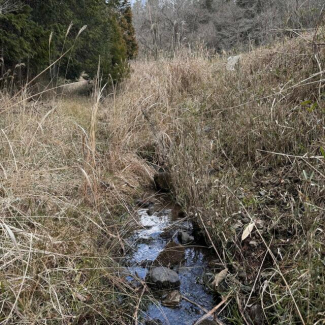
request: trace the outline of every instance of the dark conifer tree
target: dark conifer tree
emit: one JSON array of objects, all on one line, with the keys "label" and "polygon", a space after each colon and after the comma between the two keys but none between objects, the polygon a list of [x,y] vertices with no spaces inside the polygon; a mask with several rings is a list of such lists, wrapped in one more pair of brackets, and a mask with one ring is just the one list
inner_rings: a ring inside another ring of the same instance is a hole
[{"label": "dark conifer tree", "polygon": [[136,39],[135,32],[132,21],[132,11],[131,6],[128,0],[122,0],[121,4],[120,5],[120,25],[122,29],[123,35],[127,48],[127,55],[128,59],[133,59],[137,56],[138,50],[138,45]]},{"label": "dark conifer tree", "polygon": [[[41,71],[68,50],[71,50],[51,70],[51,77],[58,76],[70,79],[77,79],[83,71],[94,77],[97,72],[99,61],[100,65],[101,76],[107,80],[112,77],[114,81],[120,79],[127,70],[127,59],[135,56],[137,49],[132,22],[131,8],[128,2],[115,0],[108,1],[104,0],[51,0],[45,1],[21,0],[23,6],[14,12],[0,16],[0,54],[2,61],[1,72],[11,69],[18,63],[23,63],[30,68],[25,70],[25,77],[32,77]],[[82,33],[78,33],[84,26],[88,26]],[[124,8],[120,12],[115,8]]]},{"label": "dark conifer tree", "polygon": [[45,30],[36,23],[31,20],[31,11],[30,7],[25,6],[16,11],[14,11],[4,15],[0,15],[0,59],[1,69],[0,71],[1,85],[4,85],[4,76],[10,74],[11,77],[18,77],[17,81],[21,81],[22,74],[27,75],[28,71],[34,74],[38,66],[45,66],[47,58],[46,57],[48,52],[45,40],[48,36]]}]

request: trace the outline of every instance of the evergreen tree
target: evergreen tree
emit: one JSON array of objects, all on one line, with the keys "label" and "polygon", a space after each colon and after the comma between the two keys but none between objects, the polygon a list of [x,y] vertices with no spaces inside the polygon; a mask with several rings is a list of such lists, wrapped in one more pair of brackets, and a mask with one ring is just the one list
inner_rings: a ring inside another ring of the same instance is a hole
[{"label": "evergreen tree", "polygon": [[[23,63],[30,68],[25,70],[25,77],[33,77],[58,58],[70,48],[70,52],[57,63],[51,70],[51,77],[58,76],[70,79],[77,79],[83,71],[93,77],[97,74],[99,61],[102,78],[106,80],[111,76],[117,82],[127,71],[127,60],[135,57],[137,50],[137,46],[132,25],[132,18],[131,7],[127,1],[109,0],[51,0],[45,1],[21,0],[23,6],[19,9],[6,15],[0,15],[0,54],[3,59],[2,72],[12,68],[18,63]],[[80,31],[84,26],[87,27],[80,36]],[[115,9],[120,7],[120,11]]]},{"label": "evergreen tree", "polygon": [[122,0],[122,2],[120,6],[120,25],[122,29],[124,41],[125,41],[127,48],[127,55],[128,59],[133,59],[137,56],[138,50],[138,45],[136,40],[135,31],[132,22],[132,10],[130,4],[128,0]]},{"label": "evergreen tree", "polygon": [[[19,79],[21,78],[22,70],[25,76],[28,72],[35,73],[38,66],[44,67],[47,62],[47,43],[45,40],[48,36],[44,29],[31,20],[31,10],[29,6],[24,6],[18,10],[20,11],[13,11],[4,15],[0,15],[0,45],[1,67],[1,78],[4,77],[5,72],[11,71],[14,78],[19,73]],[[15,71],[16,65],[19,65],[19,69]]]}]

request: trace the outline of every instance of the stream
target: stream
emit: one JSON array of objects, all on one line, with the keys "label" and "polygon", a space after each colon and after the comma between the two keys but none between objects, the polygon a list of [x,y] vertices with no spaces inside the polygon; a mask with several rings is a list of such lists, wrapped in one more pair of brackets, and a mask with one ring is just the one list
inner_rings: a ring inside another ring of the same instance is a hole
[{"label": "stream", "polygon": [[[197,244],[193,236],[193,224],[185,218],[183,214],[175,213],[173,208],[157,208],[151,205],[146,208],[139,208],[138,213],[139,225],[127,239],[129,247],[124,263],[127,268],[127,280],[135,287],[147,284],[152,295],[145,294],[143,298],[146,302],[138,314],[138,321],[140,325],[166,324],[189,325],[193,324],[216,305],[216,300],[205,284],[207,275],[209,271],[209,259],[211,260],[212,254],[208,248]],[[174,283],[163,280],[156,282],[152,272],[154,268],[158,277],[165,272],[177,278]],[[215,324],[211,319],[201,324]]]}]

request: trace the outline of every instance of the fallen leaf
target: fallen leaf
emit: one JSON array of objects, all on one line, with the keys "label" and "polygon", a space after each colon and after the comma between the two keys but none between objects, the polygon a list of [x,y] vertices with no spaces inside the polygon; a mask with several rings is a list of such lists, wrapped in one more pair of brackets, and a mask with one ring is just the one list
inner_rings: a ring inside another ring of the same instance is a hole
[{"label": "fallen leaf", "polygon": [[88,300],[86,296],[84,296],[77,292],[75,292],[75,294],[76,298],[82,302],[86,302]]},{"label": "fallen leaf", "polygon": [[212,286],[216,289],[222,281],[226,278],[228,271],[227,267],[226,269],[223,270],[217,274],[216,274],[214,279],[212,283]]},{"label": "fallen leaf", "polygon": [[2,223],[8,234],[10,238],[15,245],[17,248],[18,246],[17,241],[15,236],[13,232],[9,226],[3,222],[4,223]]},{"label": "fallen leaf", "polygon": [[241,240],[243,241],[250,235],[253,230],[255,226],[255,222],[251,222],[244,230],[242,235],[242,239]]}]

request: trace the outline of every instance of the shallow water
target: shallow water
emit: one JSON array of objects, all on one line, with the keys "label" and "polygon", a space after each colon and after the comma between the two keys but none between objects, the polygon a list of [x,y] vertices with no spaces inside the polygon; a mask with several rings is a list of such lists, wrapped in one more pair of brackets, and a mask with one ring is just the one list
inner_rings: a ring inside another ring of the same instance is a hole
[{"label": "shallow water", "polygon": [[[145,324],[146,321],[153,320],[160,320],[162,324],[192,325],[205,313],[202,309],[210,310],[215,306],[216,302],[211,292],[208,291],[203,281],[204,275],[208,270],[208,249],[193,245],[192,247],[185,246],[185,261],[180,265],[173,268],[179,275],[181,281],[180,290],[181,295],[198,304],[201,308],[183,299],[178,308],[170,308],[162,305],[159,297],[163,295],[161,292],[155,292],[156,301],[148,303],[146,309],[142,310],[139,319],[139,324]],[[170,241],[178,243],[177,234],[179,230],[183,230],[192,231],[192,225],[190,222],[178,219],[173,221],[171,210],[164,210],[151,216],[147,214],[147,209],[142,209],[138,211],[139,216],[140,228],[135,230],[133,234],[128,240],[130,248],[126,258],[127,262],[128,275],[127,278],[130,282],[139,279],[144,280],[153,261],[157,258],[159,254]]]}]

